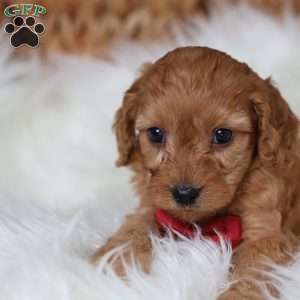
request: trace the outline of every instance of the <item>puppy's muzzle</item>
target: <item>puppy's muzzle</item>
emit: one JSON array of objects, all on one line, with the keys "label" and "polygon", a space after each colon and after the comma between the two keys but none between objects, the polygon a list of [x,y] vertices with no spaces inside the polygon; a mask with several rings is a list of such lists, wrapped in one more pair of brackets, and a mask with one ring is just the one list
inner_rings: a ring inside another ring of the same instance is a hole
[{"label": "puppy's muzzle", "polygon": [[171,188],[171,193],[173,198],[176,202],[178,204],[182,206],[189,206],[194,204],[196,200],[196,199],[199,195],[200,194],[201,188],[197,188],[191,185],[183,184],[179,184],[181,185],[177,185]]}]

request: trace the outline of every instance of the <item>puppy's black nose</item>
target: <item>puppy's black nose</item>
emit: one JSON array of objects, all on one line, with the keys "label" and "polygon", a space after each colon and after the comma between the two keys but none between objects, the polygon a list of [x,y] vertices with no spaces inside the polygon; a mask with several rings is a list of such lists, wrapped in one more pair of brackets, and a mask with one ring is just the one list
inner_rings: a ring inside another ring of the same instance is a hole
[{"label": "puppy's black nose", "polygon": [[198,196],[200,192],[201,188],[196,188],[191,185],[187,185],[181,184],[182,185],[177,185],[171,188],[171,193],[175,201],[179,204],[183,206],[188,206],[194,204],[196,199]]}]

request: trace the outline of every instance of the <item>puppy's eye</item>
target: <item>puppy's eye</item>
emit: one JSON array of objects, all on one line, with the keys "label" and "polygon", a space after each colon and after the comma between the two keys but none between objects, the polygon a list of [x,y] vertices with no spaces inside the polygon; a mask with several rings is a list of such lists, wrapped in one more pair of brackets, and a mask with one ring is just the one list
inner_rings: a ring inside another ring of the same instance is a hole
[{"label": "puppy's eye", "polygon": [[154,143],[163,143],[165,139],[164,131],[161,129],[157,127],[152,127],[147,129],[147,134],[150,141]]},{"label": "puppy's eye", "polygon": [[232,139],[232,135],[233,135],[231,130],[229,129],[223,128],[219,128],[215,130],[213,134],[213,138],[212,142],[215,144],[225,144],[229,143]]}]

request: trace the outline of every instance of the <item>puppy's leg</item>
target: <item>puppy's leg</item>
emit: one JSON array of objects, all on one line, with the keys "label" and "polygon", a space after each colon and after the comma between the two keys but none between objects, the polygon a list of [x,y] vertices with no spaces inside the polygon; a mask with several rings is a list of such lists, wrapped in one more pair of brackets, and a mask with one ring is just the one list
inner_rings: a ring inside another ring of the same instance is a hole
[{"label": "puppy's leg", "polygon": [[123,260],[128,264],[131,264],[132,254],[135,261],[141,266],[144,271],[148,272],[151,264],[151,242],[149,238],[149,233],[156,231],[156,226],[154,220],[153,208],[139,208],[135,214],[127,216],[126,220],[118,231],[110,238],[108,240],[105,245],[100,248],[91,258],[91,263],[97,263],[101,257],[111,250],[119,246],[129,243],[129,248],[121,255],[113,256],[111,259],[115,271],[120,275],[125,275]]},{"label": "puppy's leg", "polygon": [[[234,257],[234,268],[232,276],[233,286],[218,299],[222,300],[253,299],[257,300],[264,299],[262,291],[259,284],[268,279],[266,274],[262,273],[270,268],[265,263],[287,264],[291,259],[291,254],[295,253],[299,248],[298,242],[288,233],[286,234],[282,232],[278,223],[281,219],[279,212],[275,212],[269,211],[267,212],[258,211],[244,216],[244,220],[245,226],[243,235],[244,239],[243,243],[237,250]],[[267,286],[271,294],[277,298],[279,292],[269,283]]]}]

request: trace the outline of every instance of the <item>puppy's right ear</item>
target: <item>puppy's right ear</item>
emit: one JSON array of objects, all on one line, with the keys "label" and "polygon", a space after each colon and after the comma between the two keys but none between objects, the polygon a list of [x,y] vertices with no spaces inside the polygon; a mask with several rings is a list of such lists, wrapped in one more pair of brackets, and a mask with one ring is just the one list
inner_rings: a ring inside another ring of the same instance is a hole
[{"label": "puppy's right ear", "polygon": [[115,119],[113,126],[116,136],[118,147],[119,157],[116,163],[117,166],[124,166],[129,164],[132,155],[137,145],[137,139],[135,129],[135,123],[140,106],[142,97],[139,95],[141,88],[143,79],[148,71],[152,65],[151,63],[145,63],[140,70],[141,76],[133,84],[130,88],[125,94],[121,108],[119,108],[116,114]]},{"label": "puppy's right ear", "polygon": [[136,91],[135,84],[126,92],[124,97],[122,106],[118,110],[116,114],[115,119],[113,126],[116,136],[119,154],[119,157],[116,163],[117,166],[124,166],[128,164],[130,160],[130,157],[134,149],[136,143],[135,126],[135,122],[137,114],[138,108],[138,103]]}]

